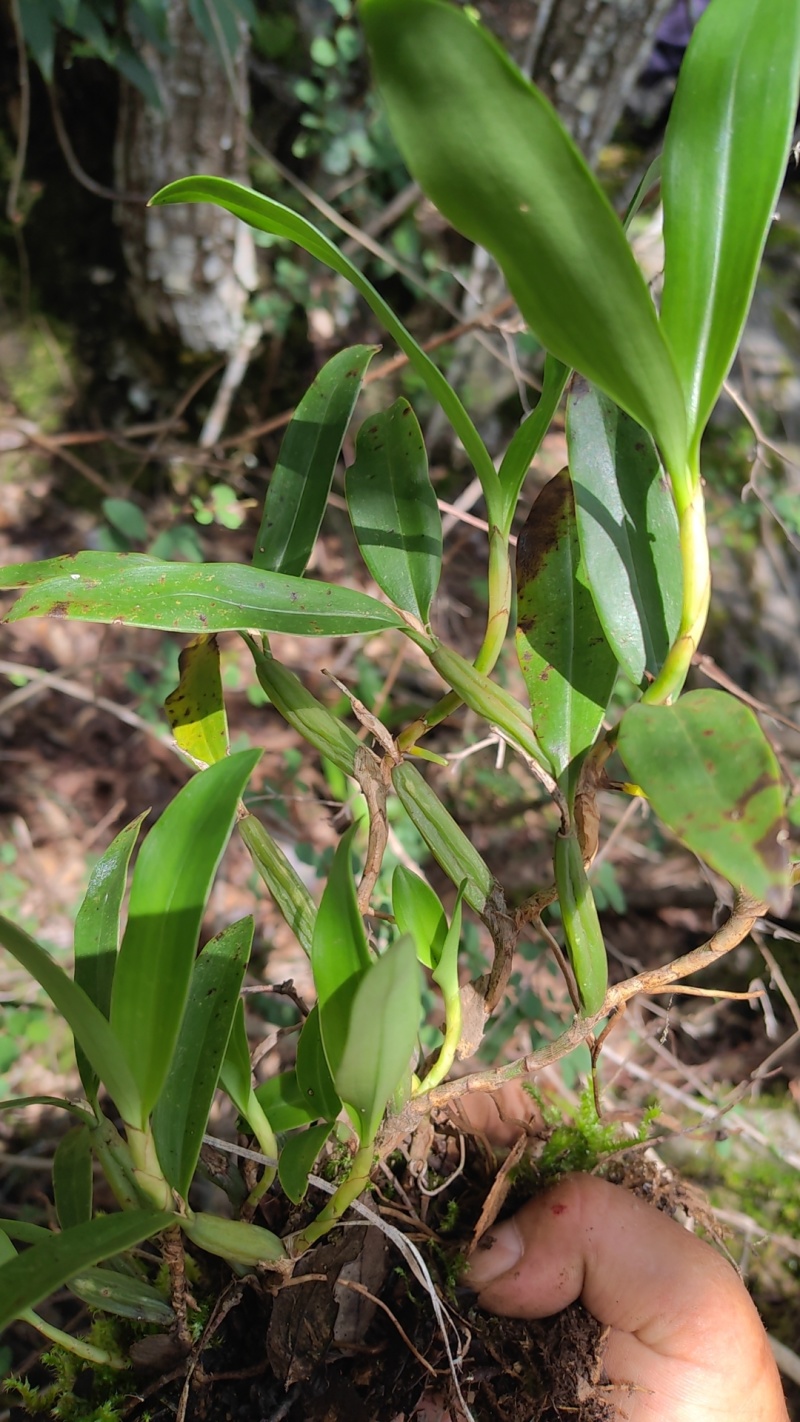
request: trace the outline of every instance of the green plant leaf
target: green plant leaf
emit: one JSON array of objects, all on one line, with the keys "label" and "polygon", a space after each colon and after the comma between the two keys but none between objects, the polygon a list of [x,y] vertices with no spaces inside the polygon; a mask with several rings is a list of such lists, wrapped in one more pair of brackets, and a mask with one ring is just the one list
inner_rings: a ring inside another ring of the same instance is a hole
[{"label": "green plant leaf", "polygon": [[524,480],[532,463],[551,424],[570,374],[570,369],[548,352],[545,359],[541,394],[535,407],[517,429],[503,457],[498,474],[505,502],[506,518],[505,533],[510,529]]},{"label": "green plant leaf", "polygon": [[175,1319],[174,1311],[158,1289],[144,1280],[125,1275],[112,1268],[91,1266],[84,1269],[67,1281],[67,1286],[72,1293],[91,1308],[121,1317],[168,1327]]},{"label": "green plant leaf", "polygon": [[210,176],[195,176],[177,180],[155,194],[150,205],[211,201],[224,208],[257,229],[292,241],[343,277],[360,293],[386,330],[394,339],[443,411],[462,443],[480,478],[487,497],[497,494],[498,486],[493,462],[473,423],[457,395],[444,376],[407,330],[389,305],[355,265],[331,242],[303,217],[270,198],[226,179]]},{"label": "green plant leaf", "polygon": [[341,1109],[342,1103],[335,1089],[322,1042],[319,1007],[315,1005],[309,1014],[301,1031],[297,1046],[296,1069],[297,1083],[303,1100],[313,1119],[335,1120]]},{"label": "green plant leaf", "polygon": [[251,855],[254,865],[267,886],[281,913],[306,953],[310,955],[316,911],[314,901],[281,848],[254,815],[247,815],[238,820],[237,828]]},{"label": "green plant leaf", "polygon": [[431,603],[439,581],[442,556],[442,526],[437,500],[431,484],[423,435],[410,403],[401,397],[387,410],[370,417],[361,425],[356,438],[356,458],[346,473],[346,497],[355,535],[362,555],[374,579],[392,603],[428,623]]},{"label": "green plant leaf", "polygon": [[604,394],[581,379],[574,380],[567,404],[567,439],[579,538],[586,576],[603,630],[623,671],[635,685],[643,685],[646,671],[656,677],[679,630],[682,601],[682,568],[677,515],[669,485],[650,436]]},{"label": "green plant leaf", "polygon": [[91,550],[30,563],[14,564],[0,568],[0,588],[11,589],[68,577],[74,581],[104,577],[114,572],[128,571],[136,566],[156,566],[158,560],[144,554],[101,552]]},{"label": "green plant leaf", "polygon": [[392,910],[401,934],[410,935],[414,942],[418,959],[425,967],[432,969],[438,964],[448,933],[448,926],[444,909],[437,895],[421,877],[400,865],[395,868],[392,880]]},{"label": "green plant leaf", "polygon": [[250,751],[233,755],[194,776],[178,793],[145,839],[133,874],[127,924],[117,962],[112,993],[111,1026],[134,1070],[142,1101],[141,1118],[130,1123],[143,1127],[162,1090],[177,1041],[187,997],[199,932],[210,888],[234,822],[238,800],[262,752]]},{"label": "green plant leaf", "polygon": [[342,443],[358,397],[366,368],[379,347],[355,345],[340,352],[326,363],[300,401],[284,435],[276,465],[271,476],[253,558],[254,567],[299,576],[304,573],[320,528]]},{"label": "green plant leaf", "polygon": [[620,725],[618,748],[633,779],[642,787],[657,814],[690,849],[728,880],[783,915],[789,907],[790,881],[783,793],[778,762],[752,711],[727,693],[712,689],[686,693],[674,706],[634,705],[626,712]]},{"label": "green plant leaf", "polygon": [[[123,829],[100,858],[91,873],[87,890],[76,915],[74,935],[74,979],[104,1016],[109,1017],[112,986],[121,932],[120,918],[127,882],[127,873],[131,855],[143,820],[146,816],[146,810]],[[76,1040],[76,1057],[82,1082],[89,1101],[95,1098],[99,1080],[89,1063],[80,1045]]]},{"label": "green plant leaf", "polygon": [[608,977],[607,955],[596,905],[584,865],[582,849],[573,828],[569,834],[557,833],[554,855],[554,878],[559,900],[568,956],[573,970],[581,1006],[584,1013],[591,1016],[600,1010],[606,996]]},{"label": "green plant leaf", "polygon": [[352,864],[352,842],[357,829],[355,824],[342,838],[335,854],[317,913],[311,952],[312,971],[317,992],[321,1035],[325,1054],[334,1082],[347,1039],[351,1004],[359,982],[372,965],[362,917],[358,908]]},{"label": "green plant leaf", "polygon": [[421,1014],[421,985],[414,941],[409,935],[403,935],[391,945],[360,979],[354,993],[341,1057],[333,1073],[336,1089],[356,1121],[362,1145],[374,1139],[388,1101],[408,1070],[409,1062],[415,1049]]},{"label": "green plant leaf", "polygon": [[250,915],[229,926],[206,944],[194,962],[186,1006],[167,1078],[153,1114],[153,1130],[158,1161],[168,1181],[185,1201],[194,1175],[232,1025],[253,940],[254,920]]},{"label": "green plant leaf", "polygon": [[0,1267],[0,1331],[27,1309],[34,1306],[88,1266],[127,1250],[158,1233],[175,1221],[172,1213],[137,1210],[93,1219],[36,1244]]},{"label": "green plant leaf", "polygon": [[254,1091],[252,1081],[252,1071],[243,1004],[240,999],[235,1009],[226,1051],[219,1077],[219,1085],[228,1095],[256,1138],[263,1154],[273,1161],[278,1155],[272,1126]]},{"label": "green plant leaf", "polygon": [[37,583],[22,594],[6,616],[9,622],[32,616],[62,616],[81,621],[121,624],[192,633],[253,629],[313,636],[343,636],[405,626],[401,618],[390,608],[367,595],[342,586],[295,578],[237,564],[193,564],[150,561],[121,566],[118,559],[137,556],[108,554],[114,562],[88,576],[72,573]]},{"label": "green plant leaf", "polygon": [[604,635],[586,580],[579,547],[573,491],[566,469],[547,483],[536,499],[517,543],[517,597],[518,615],[517,652],[530,699],[534,737],[547,755],[553,775],[573,792],[581,760],[599,732],[616,676],[616,659]]},{"label": "green plant leaf", "polygon": [[735,353],[751,301],[765,240],[772,222],[786,166],[797,111],[800,76],[800,9],[794,0],[714,0],[697,25],[683,61],[665,137],[662,165],[665,259],[661,323],[674,355],[684,392],[691,444],[696,448]]},{"label": "green plant leaf", "polygon": [[0,942],[42,987],[79,1042],[91,1066],[112,1096],[118,1110],[125,1120],[135,1120],[141,1109],[141,1098],[132,1067],[128,1062],[126,1050],[104,1016],[81,987],[73,981],[39,944],[10,921],[0,916]]},{"label": "green plant leaf", "polygon": [[88,1221],[92,1214],[92,1163],[91,1140],[89,1129],[84,1123],[73,1127],[60,1140],[55,1152],[52,1175],[55,1204],[60,1226],[64,1230]]},{"label": "green plant leaf", "polygon": [[279,1157],[278,1173],[282,1187],[287,1196],[293,1203],[298,1204],[303,1200],[308,1188],[308,1177],[323,1145],[330,1135],[333,1128],[331,1123],[327,1122],[316,1126],[311,1126],[287,1140]]},{"label": "green plant leaf", "polygon": [[167,697],[164,704],[166,715],[178,746],[202,769],[224,758],[229,752],[229,738],[220,669],[219,647],[215,635],[201,635],[192,639],[179,654],[179,684]]},{"label": "green plant leaf", "polygon": [[299,1084],[297,1071],[293,1069],[270,1077],[256,1088],[255,1095],[274,1131],[281,1133],[315,1122],[325,1113],[320,1111],[313,1101],[307,1101]]},{"label": "green plant leaf", "polygon": [[650,296],[615,213],[548,101],[521,74],[490,35],[462,10],[438,0],[360,0],[359,9],[392,132],[413,176],[451,224],[494,255],[530,328],[557,358],[592,379],[656,437],[671,468],[685,464],[685,416],[680,386]]}]

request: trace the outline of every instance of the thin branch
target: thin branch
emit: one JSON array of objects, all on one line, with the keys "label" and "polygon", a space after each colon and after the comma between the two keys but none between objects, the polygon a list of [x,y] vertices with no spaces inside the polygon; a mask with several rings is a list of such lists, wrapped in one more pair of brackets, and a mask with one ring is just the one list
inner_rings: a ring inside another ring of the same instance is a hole
[{"label": "thin branch", "polygon": [[22,224],[23,216],[18,206],[21,185],[23,180],[30,130],[30,77],[19,0],[11,0],[11,13],[17,51],[19,94],[19,122],[17,143],[6,200],[6,217],[16,229]]}]

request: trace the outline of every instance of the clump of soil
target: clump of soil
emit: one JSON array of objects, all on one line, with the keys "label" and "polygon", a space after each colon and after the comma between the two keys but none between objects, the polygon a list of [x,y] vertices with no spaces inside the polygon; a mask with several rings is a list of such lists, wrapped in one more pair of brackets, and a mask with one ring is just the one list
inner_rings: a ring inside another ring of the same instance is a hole
[{"label": "clump of soil", "polygon": [[[352,1218],[301,1257],[290,1279],[270,1273],[233,1280],[221,1262],[202,1258],[200,1283],[189,1285],[197,1300],[211,1301],[202,1335],[188,1352],[180,1349],[173,1334],[151,1334],[129,1345],[134,1374],[115,1379],[118,1414],[126,1422],[235,1422],[409,1422],[424,1401],[428,1422],[463,1419],[443,1336],[427,1291],[406,1258],[383,1232]],[[398,1152],[378,1179],[370,1207],[420,1250],[449,1318],[448,1336],[461,1394],[476,1422],[608,1422],[615,1414],[603,1383],[603,1329],[579,1304],[542,1323],[500,1318],[479,1311],[473,1295],[460,1285],[460,1272],[476,1226],[486,1227],[486,1200],[504,1196],[501,1214],[511,1213],[542,1184],[529,1153],[515,1172],[505,1172],[474,1137],[463,1137],[449,1121],[433,1131],[427,1161],[428,1187],[411,1150]],[[664,1209],[687,1208],[697,1216],[699,1203],[636,1150],[610,1162],[613,1178]],[[266,1201],[267,1223],[281,1232],[301,1227],[311,1211],[287,1209],[283,1200],[273,1196]],[[101,1418],[104,1382],[86,1370],[74,1384],[87,1403],[81,1418]],[[13,1422],[25,1415],[12,1404]]]}]

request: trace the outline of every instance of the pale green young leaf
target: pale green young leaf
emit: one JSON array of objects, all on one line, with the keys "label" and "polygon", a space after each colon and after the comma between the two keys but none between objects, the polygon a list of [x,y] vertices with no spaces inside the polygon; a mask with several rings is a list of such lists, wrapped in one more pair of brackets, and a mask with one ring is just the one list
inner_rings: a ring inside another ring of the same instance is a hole
[{"label": "pale green young leaf", "polygon": [[356,1122],[362,1145],[374,1139],[388,1101],[406,1074],[416,1043],[421,1014],[421,983],[414,942],[410,935],[403,935],[392,944],[361,977],[353,995],[341,1057],[333,1073],[335,1087]]},{"label": "pale green young leaf", "polygon": [[[282,1133],[316,1121],[327,1113],[320,1110],[315,1099],[307,1099],[299,1083],[297,1070],[293,1069],[270,1077],[256,1088],[256,1097],[275,1133]],[[334,1115],[339,1113],[340,1102]]]},{"label": "pale green young leaf", "polygon": [[373,578],[392,603],[428,624],[431,603],[439,581],[442,556],[442,523],[437,501],[430,479],[423,435],[410,403],[401,397],[387,410],[365,419],[356,436],[356,461],[347,469],[345,489],[349,512],[359,549]]},{"label": "pale green young leaf", "polygon": [[792,0],[713,0],[696,26],[681,68],[665,137],[662,167],[665,261],[661,322],[678,368],[688,414],[690,443],[696,449],[736,351],[752,297],[763,248],[774,214],[786,167],[797,109],[800,78],[800,6]]},{"label": "pale green young leaf", "polygon": [[133,1068],[142,1100],[142,1117],[133,1123],[143,1127],[162,1090],[177,1041],[186,1002],[199,933],[208,895],[236,816],[238,802],[261,751],[248,751],[233,755],[194,776],[175,797],[144,841],[133,875],[127,925],[117,961],[111,1003],[111,1026]]},{"label": "pale green young leaf", "polygon": [[462,903],[466,888],[466,879],[459,886],[450,924],[432,975],[434,981],[441,989],[447,1000],[458,994],[458,955],[461,935],[462,917]]},{"label": "pale green young leaf", "polygon": [[412,936],[418,959],[426,967],[432,970],[438,963],[447,937],[448,927],[444,909],[437,895],[421,877],[401,865],[395,868],[392,880],[392,910],[400,932]]},{"label": "pale green young leaf", "polygon": [[79,1042],[90,1065],[111,1095],[120,1114],[127,1121],[134,1121],[141,1115],[141,1094],[126,1049],[106,1018],[80,986],[74,982],[38,943],[14,924],[0,916],[0,942],[42,987]]},{"label": "pale green young leaf", "polygon": [[505,527],[510,529],[523,483],[530,467],[552,422],[570,374],[570,369],[548,352],[545,358],[542,389],[536,406],[518,427],[503,457],[498,474],[505,503]]},{"label": "pale green young leaf", "polygon": [[194,1175],[232,1025],[253,940],[254,920],[249,916],[231,925],[206,944],[193,964],[187,1001],[168,1075],[153,1114],[153,1130],[159,1164],[170,1184],[185,1200]]},{"label": "pale green young leaf", "polygon": [[[126,888],[129,862],[142,822],[146,815],[146,810],[120,832],[92,869],[87,890],[76,915],[74,935],[74,978],[106,1018],[109,1014],[113,979],[121,931],[120,917]],[[92,1101],[97,1093],[98,1079],[80,1045],[76,1041],[76,1056],[81,1079],[88,1098]]]},{"label": "pale green young leaf", "polygon": [[286,430],[268,488],[253,557],[253,567],[299,576],[304,573],[318,534],[342,444],[369,363],[378,348],[374,346],[353,346],[338,353],[325,364],[301,399]]},{"label": "pale green young leaf", "polygon": [[550,104],[519,72],[489,33],[461,9],[438,0],[360,0],[359,9],[393,135],[414,178],[453,226],[492,253],[499,264],[528,324],[550,352],[594,381],[653,434],[672,467],[682,468],[685,460],[685,413],[679,382],[648,291],[614,211]]}]

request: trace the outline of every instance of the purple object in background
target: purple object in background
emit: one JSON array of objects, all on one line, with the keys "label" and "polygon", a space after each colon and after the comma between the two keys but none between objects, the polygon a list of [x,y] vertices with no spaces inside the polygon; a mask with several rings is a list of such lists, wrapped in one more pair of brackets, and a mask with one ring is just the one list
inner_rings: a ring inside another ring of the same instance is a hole
[{"label": "purple object in background", "polygon": [[666,76],[676,76],[684,53],[695,25],[708,4],[710,0],[680,0],[667,14],[661,23],[657,32],[653,52],[641,77],[643,83],[654,83]]}]

